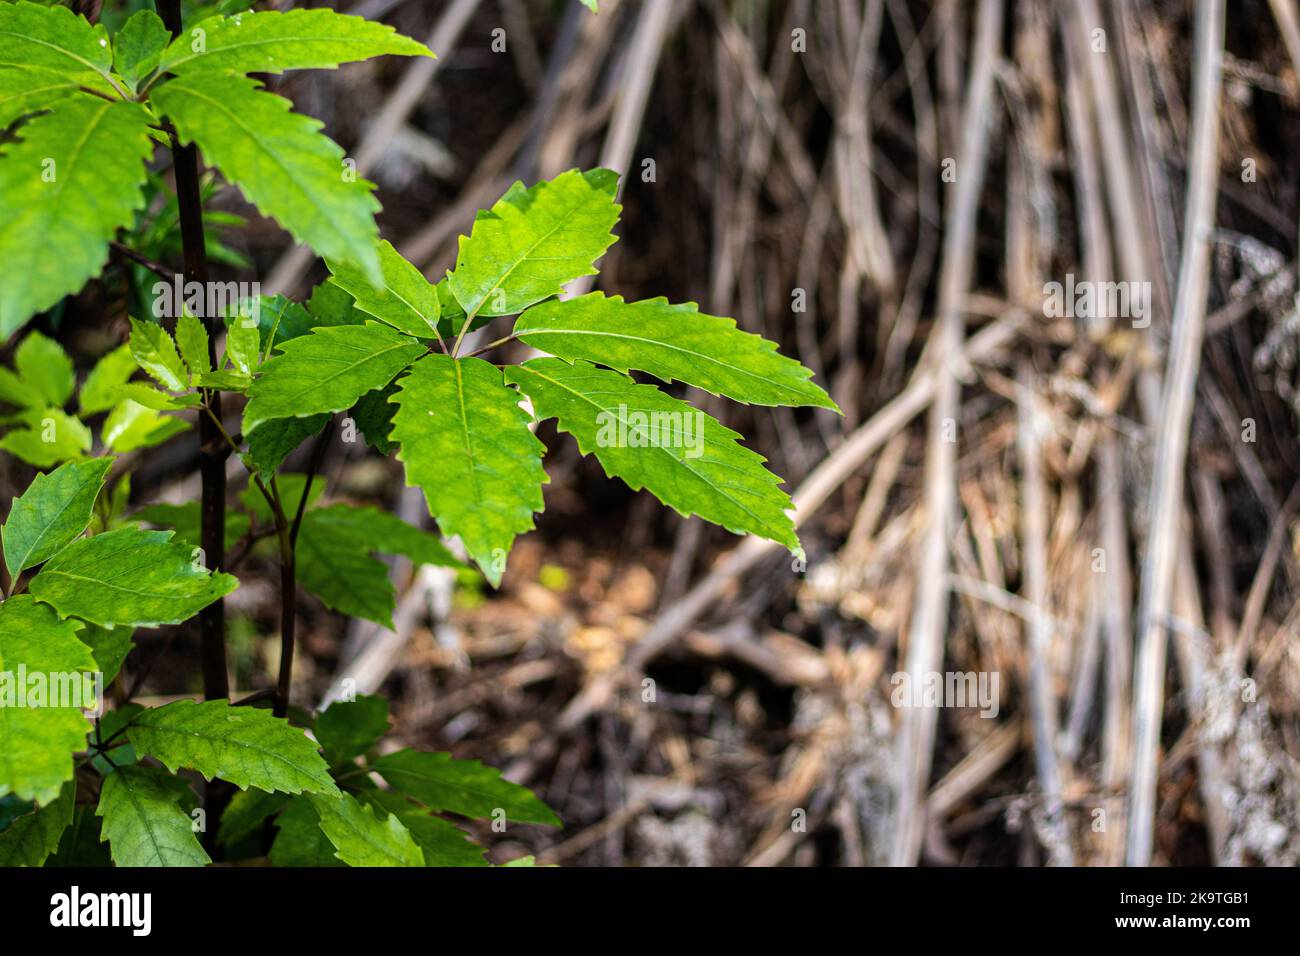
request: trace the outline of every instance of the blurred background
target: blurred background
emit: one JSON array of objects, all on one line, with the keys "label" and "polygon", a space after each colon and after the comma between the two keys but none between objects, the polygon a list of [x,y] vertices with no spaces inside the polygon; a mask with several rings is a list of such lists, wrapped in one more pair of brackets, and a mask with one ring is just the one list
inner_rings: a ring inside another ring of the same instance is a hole
[{"label": "blurred background", "polygon": [[[526,849],[560,865],[1300,864],[1300,565],[1297,561],[1297,245],[1300,132],[1300,6],[1294,1],[1148,0],[602,0],[594,16],[576,0],[363,0],[334,5],[427,41],[437,61],[384,60],[267,80],[323,125],[379,188],[381,233],[436,280],[454,263],[457,236],[516,179],[530,184],[576,166],[619,169],[624,216],[596,286],[632,299],[662,295],[731,317],[813,369],[845,414],[747,407],[689,394],[764,454],[795,496],[805,554],[797,557],[678,515],[605,475],[547,424],[547,511],[513,554],[501,589],[395,563],[400,603],[393,632],[339,618],[305,595],[296,702],[312,707],[350,687],[391,693],[397,741],[487,760],[538,791],[566,824],[487,835],[503,859]],[[303,298],[327,273],[231,189],[212,184],[221,275]],[[238,689],[266,687],[278,653],[273,563],[252,559],[229,603]],[[331,496],[375,502],[427,523],[420,494],[403,488],[400,464],[339,442],[324,465]],[[48,320],[84,365],[123,337],[132,288],[109,281]],[[135,477],[133,501],[191,499],[193,437],[177,439]],[[993,707],[915,704],[898,690],[933,673],[970,675],[994,692]],[[191,691],[152,660],[167,647],[198,653],[196,633],[141,632],[146,697]],[[140,4],[82,3],[110,21]],[[164,229],[154,251],[176,262]],[[5,474],[6,496],[28,480]]]}]

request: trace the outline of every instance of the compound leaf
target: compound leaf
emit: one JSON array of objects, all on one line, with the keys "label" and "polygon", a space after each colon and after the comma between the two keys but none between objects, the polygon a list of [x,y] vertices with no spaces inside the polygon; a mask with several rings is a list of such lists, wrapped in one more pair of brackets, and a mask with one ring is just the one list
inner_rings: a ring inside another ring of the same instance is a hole
[{"label": "compound leaf", "polygon": [[548,480],[541,464],[542,444],[528,429],[530,418],[518,405],[518,395],[504,385],[501,370],[478,358],[455,359],[437,354],[421,359],[399,383],[391,438],[401,446],[397,457],[405,463],[407,484],[422,487],[431,513],[445,536],[459,535],[466,549],[494,586],[499,584],[505,568],[505,558],[516,535],[534,527],[533,514],[543,509],[542,485]]},{"label": "compound leaf", "polygon": [[753,533],[796,550],[800,546],[788,511],[794,506],[779,488],[780,480],[764,467],[765,458],[739,444],[740,435],[695,408],[649,385],[638,384],[624,374],[583,363],[571,365],[558,358],[532,360],[508,370],[507,375],[532,401],[539,419],[556,418],[559,429],[575,436],[582,454],[595,454],[608,476],[621,478],[634,490],[645,488],[684,516],[697,515],[739,534]]},{"label": "compound leaf", "polygon": [[207,571],[196,558],[193,546],[172,540],[171,531],[145,531],[131,526],[74,541],[48,561],[31,583],[30,591],[37,599],[54,607],[62,617],[74,616],[102,626],[148,627],[180,623],[237,587],[237,580],[229,575]]},{"label": "compound leaf", "polygon": [[264,791],[338,793],[325,762],[303,731],[259,708],[231,706],[227,700],[212,700],[201,703],[183,700],[141,712],[127,733],[138,752],[156,758],[174,772],[179,767],[193,769],[208,779],[219,777],[245,789],[252,786]]},{"label": "compound leaf", "polygon": [[827,394],[810,380],[812,372],[794,360],[778,353],[775,343],[738,329],[733,319],[701,313],[693,302],[673,306],[664,298],[628,303],[621,297],[594,292],[574,299],[541,303],[520,316],[514,331],[526,343],[565,360],[586,360],[625,372],[633,369],[647,372],[665,382],[679,381],[741,402],[773,406],[816,406],[838,410]]},{"label": "compound leaf", "polygon": [[96,815],[102,818],[101,839],[109,843],[114,863],[124,867],[190,867],[203,866],[211,862],[195,835],[191,817],[181,805],[190,788],[181,780],[153,767],[131,765],[119,767],[104,778]]}]

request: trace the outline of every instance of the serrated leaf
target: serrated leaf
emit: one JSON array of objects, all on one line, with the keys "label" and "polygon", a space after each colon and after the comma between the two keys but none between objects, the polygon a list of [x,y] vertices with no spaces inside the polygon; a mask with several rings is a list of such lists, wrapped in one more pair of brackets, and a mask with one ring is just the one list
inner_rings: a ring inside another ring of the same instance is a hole
[{"label": "serrated leaf", "polygon": [[200,703],[183,699],[139,714],[128,733],[138,752],[156,758],[173,771],[181,767],[197,771],[207,779],[219,777],[245,789],[251,786],[266,791],[338,793],[326,764],[304,732],[266,710],[231,706],[226,700],[213,700]]},{"label": "serrated leaf", "polygon": [[694,303],[673,305],[663,298],[627,303],[620,297],[594,292],[578,298],[540,303],[520,316],[514,331],[526,344],[569,361],[586,360],[621,371],[640,370],[667,382],[679,381],[740,402],[772,406],[816,406],[838,410],[827,394],[811,381],[812,372],[794,360],[779,354],[774,343],[738,329],[733,319],[700,313]]},{"label": "serrated leaf", "polygon": [[79,420],[57,408],[29,409],[24,416],[30,427],[9,431],[0,441],[0,449],[8,452],[39,469],[46,469],[90,451],[92,443],[91,431]]},{"label": "serrated leaf", "polygon": [[194,386],[204,388],[235,392],[245,392],[252,383],[252,378],[248,374],[234,370],[223,370],[196,374],[193,379]]},{"label": "serrated leaf", "polygon": [[44,399],[39,389],[32,384],[24,381],[7,368],[0,367],[0,401],[5,402],[23,409],[44,406]]},{"label": "serrated leaf", "polygon": [[196,142],[203,153],[263,214],[275,218],[297,241],[306,244],[323,257],[352,264],[377,284],[383,279],[376,251],[377,231],[373,216],[380,206],[371,193],[371,183],[345,175],[344,152],[320,132],[321,122],[291,111],[290,101],[263,91],[258,83],[246,77],[203,71],[169,81],[154,91],[151,101],[173,121],[184,144]]},{"label": "serrated leaf", "polygon": [[59,408],[65,404],[75,388],[75,370],[71,359],[57,342],[37,332],[30,332],[20,343],[14,354],[14,368],[21,379],[35,387],[49,406]]},{"label": "serrated leaf", "polygon": [[650,386],[637,383],[624,374],[581,363],[572,366],[560,359],[534,359],[508,370],[507,377],[531,399],[539,419],[556,418],[559,429],[574,436],[583,454],[595,454],[608,476],[621,478],[634,490],[646,489],[684,516],[697,515],[739,534],[753,533],[795,550],[799,545],[792,520],[787,513],[794,506],[779,488],[780,480],[764,467],[765,458],[739,444],[740,435],[693,407]]},{"label": "serrated leaf", "polygon": [[14,501],[2,531],[5,562],[11,577],[15,579],[21,571],[45,561],[82,533],[89,524],[95,501],[113,462],[110,457],[80,462],[70,462],[49,473],[36,476],[25,492]]},{"label": "serrated leaf", "polygon": [[518,405],[518,395],[504,385],[501,370],[478,358],[455,359],[435,354],[418,361],[400,381],[391,436],[401,447],[397,457],[405,464],[407,484],[422,487],[430,510],[446,537],[459,535],[470,555],[493,585],[498,586],[505,569],[505,558],[517,535],[534,527],[533,514],[543,509],[542,485],[548,480],[540,462],[544,447],[528,428],[529,416]]},{"label": "serrated leaf", "polygon": [[172,338],[161,325],[131,318],[130,351],[140,368],[167,390],[175,392],[185,391],[189,386],[189,375]]},{"label": "serrated leaf", "polygon": [[123,454],[137,449],[155,446],[189,429],[189,423],[183,419],[175,416],[163,415],[145,406],[128,399],[121,402],[112,410],[105,420],[101,430],[101,439],[108,450]]},{"label": "serrated leaf", "polygon": [[606,191],[592,186],[580,171],[571,170],[544,184],[539,183],[525,209],[507,199],[496,202],[488,215],[477,217],[470,236],[460,238],[456,267],[447,279],[451,290],[467,315],[509,315],[560,292],[568,281],[597,272],[593,264],[616,239],[609,231],[617,221],[621,208]]},{"label": "serrated leaf", "polygon": [[35,313],[46,310],[99,274],[108,256],[108,242],[119,227],[129,224],[143,202],[144,162],[152,152],[148,115],[141,105],[76,95],[59,103],[56,111],[35,118],[20,129],[21,142],[9,146],[0,162],[0,261],[5,262],[6,278],[0,286],[0,340],[6,339]]},{"label": "serrated leaf", "polygon": [[72,823],[74,807],[74,784],[66,783],[57,798],[43,808],[36,808],[12,821],[0,834],[0,867],[40,867],[56,851],[64,833]]},{"label": "serrated leaf", "polygon": [[220,846],[231,847],[261,832],[266,820],[278,813],[293,799],[286,794],[263,791],[255,787],[235,792],[222,815],[217,841]]},{"label": "serrated leaf", "polygon": [[327,262],[333,282],[353,297],[355,308],[400,330],[427,338],[433,336],[441,314],[438,294],[434,285],[428,282],[417,268],[400,255],[388,241],[382,241],[377,248],[383,276],[383,285],[375,288],[363,272],[344,263]]},{"label": "serrated leaf", "polygon": [[526,788],[504,779],[499,770],[472,760],[454,760],[449,753],[434,753],[404,749],[378,758],[369,765],[395,789],[435,811],[449,811],[471,819],[491,819],[495,811],[503,810],[509,822],[560,826],[560,820],[536,795]]},{"label": "serrated leaf", "polygon": [[309,798],[320,819],[320,828],[333,844],[338,858],[352,867],[423,867],[424,856],[407,829],[397,817],[390,814],[379,816],[373,808],[365,806],[350,794],[344,793],[336,797],[313,795]]},{"label": "serrated leaf", "polygon": [[172,37],[161,19],[154,11],[144,9],[133,14],[113,37],[114,67],[133,92],[138,88],[139,81],[154,72],[162,55]]},{"label": "serrated leaf", "polygon": [[[263,12],[205,19],[174,41],[162,59],[161,69],[179,74],[208,70],[248,73],[279,73],[290,69],[328,68],[381,55],[434,56],[423,44],[395,32],[392,26],[323,9],[299,9],[285,13]],[[194,48],[198,32],[202,30],[203,49],[197,53]]]},{"label": "serrated leaf", "polygon": [[321,830],[320,819],[310,800],[304,797],[292,798],[274,821],[278,832],[272,844],[269,855],[271,865],[278,867],[340,867],[345,866],[335,854],[335,846]]},{"label": "serrated leaf", "polygon": [[63,618],[73,616],[104,626],[148,627],[180,623],[237,587],[238,581],[229,575],[209,572],[199,565],[192,546],[171,540],[172,533],[127,527],[75,541],[48,561],[28,587],[37,599],[54,607]]},{"label": "serrated leaf", "polygon": [[123,344],[100,358],[86,378],[81,387],[78,400],[78,405],[81,415],[86,416],[109,410],[121,400],[120,390],[130,379],[138,367],[129,344]]},{"label": "serrated leaf", "polygon": [[475,843],[471,837],[452,822],[436,816],[396,793],[376,789],[363,791],[357,798],[385,812],[392,813],[407,829],[423,853],[426,867],[485,867],[489,865],[484,856],[484,848]]},{"label": "serrated leaf", "polygon": [[0,64],[0,130],[26,115],[52,108],[61,100],[77,93],[81,86],[76,77],[44,68],[6,64]]},{"label": "serrated leaf", "polygon": [[393,417],[397,407],[389,401],[398,389],[397,383],[390,383],[386,388],[373,390],[360,398],[353,409],[353,417],[358,428],[369,445],[387,457],[398,447],[390,438]]},{"label": "serrated leaf", "polygon": [[333,536],[363,550],[402,555],[410,559],[417,567],[424,564],[458,568],[464,566],[447,549],[436,535],[411,525],[396,515],[370,506],[357,506],[340,503],[326,507],[313,509],[304,518],[304,524],[309,518],[314,529],[328,529]]},{"label": "serrated leaf", "polygon": [[238,372],[251,376],[261,363],[261,337],[258,325],[247,320],[237,319],[228,326],[225,352],[226,358]]},{"label": "serrated leaf", "polygon": [[335,701],[315,719],[314,730],[316,738],[323,748],[330,765],[338,765],[362,755],[374,745],[389,730],[389,709],[387,700],[377,695],[361,695],[350,701]]},{"label": "serrated leaf", "polygon": [[302,418],[290,418],[274,419],[264,422],[251,434],[247,436],[248,451],[247,460],[252,467],[265,475],[273,474],[288,456],[307,439],[320,433],[329,419],[328,413]]},{"label": "serrated leaf", "polygon": [[182,309],[182,313],[177,321],[175,339],[180,355],[189,371],[194,374],[205,373],[212,371],[210,355],[209,337],[202,320],[187,309]]},{"label": "serrated leaf", "polygon": [[182,781],[155,768],[136,765],[121,767],[105,776],[96,813],[102,820],[101,838],[109,843],[114,863],[124,867],[184,867],[204,866],[211,862],[195,835],[191,818],[179,804],[189,787]]},{"label": "serrated leaf", "polygon": [[362,326],[341,326],[316,329],[313,333],[284,343],[281,354],[269,360],[249,390],[250,399],[244,413],[243,429],[247,436],[266,420],[341,411],[350,407],[363,395],[374,389],[386,386],[400,371],[426,351],[424,346],[385,325],[372,322]]},{"label": "serrated leaf", "polygon": [[101,25],[92,26],[84,17],[76,15],[66,8],[19,2],[0,4],[0,65],[39,68],[77,79],[79,84],[85,84],[106,93],[112,93],[114,88],[109,80],[112,57],[106,29]]},{"label": "serrated leaf", "polygon": [[19,692],[12,682],[22,666],[28,674],[65,675],[94,672],[96,664],[90,650],[77,639],[75,623],[61,622],[52,610],[36,603],[30,595],[17,595],[0,603],[0,674],[9,675],[0,697],[6,705],[0,707],[0,796],[11,793],[45,806],[58,796],[64,783],[73,777],[72,754],[85,749],[90,724],[79,708],[66,706],[27,706],[11,705],[10,695]]}]

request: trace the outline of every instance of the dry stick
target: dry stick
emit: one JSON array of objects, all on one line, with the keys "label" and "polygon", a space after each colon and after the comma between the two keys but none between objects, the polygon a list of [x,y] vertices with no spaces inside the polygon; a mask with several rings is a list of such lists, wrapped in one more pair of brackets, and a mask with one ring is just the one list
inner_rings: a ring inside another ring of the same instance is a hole
[{"label": "dry stick", "polygon": [[1217,187],[1220,75],[1224,25],[1224,0],[1199,0],[1196,15],[1196,46],[1194,82],[1194,117],[1190,150],[1188,202],[1168,364],[1150,493],[1150,540],[1142,571],[1133,713],[1134,760],[1130,784],[1131,816],[1126,848],[1126,864],[1133,866],[1150,865],[1153,841],[1158,754],[1165,673],[1166,635],[1176,565],[1182,541],[1179,531],[1188,429],[1194,402],[1208,288],[1209,251]]},{"label": "dry stick", "polygon": [[[559,732],[569,732],[602,706],[620,683],[638,675],[645,664],[662,652],[724,596],[731,582],[755,566],[760,560],[776,552],[780,546],[765,539],[750,537],[720,560],[715,568],[679,601],[660,615],[633,647],[620,669],[597,678],[569,703],[557,719]],[[793,495],[796,527],[807,522],[843,482],[855,473],[880,447],[931,403],[938,387],[939,375],[934,367],[918,369],[911,383],[843,442],[811,472]],[[958,361],[971,364],[984,361],[1010,343],[1026,317],[1020,311],[1013,311],[972,336]]]},{"label": "dry stick", "polygon": [[1048,617],[1047,516],[1048,504],[1041,457],[1042,453],[1039,431],[1043,426],[1032,385],[1029,365],[1022,364],[1017,390],[1019,419],[1017,431],[1022,477],[1023,576],[1026,599],[1034,609],[1029,623],[1028,648],[1028,686],[1035,766],[1043,794],[1045,816],[1044,837],[1052,864],[1064,866],[1073,865],[1073,854],[1062,801],[1062,784],[1060,762],[1056,749],[1058,720],[1048,659],[1053,628]]},{"label": "dry stick", "polygon": [[1291,61],[1296,82],[1300,82],[1300,17],[1297,13],[1296,0],[1269,0],[1269,4],[1280,31]]},{"label": "dry stick", "polygon": [[[930,407],[925,498],[926,530],[917,566],[918,586],[905,668],[916,686],[941,664],[948,609],[947,571],[952,513],[956,504],[955,479],[956,444],[947,433],[956,426],[960,410],[960,386],[955,365],[964,337],[962,302],[970,286],[976,241],[976,221],[989,148],[989,124],[993,107],[994,74],[999,53],[1003,8],[1001,0],[981,0],[971,61],[970,93],[964,107],[963,138],[957,165],[957,191],[950,208],[950,230],[945,234],[938,297],[938,317],[929,352],[938,377],[934,401]],[[894,817],[894,841],[889,853],[890,864],[897,866],[916,865],[924,833],[925,797],[938,710],[926,707],[905,710],[896,740]]]},{"label": "dry stick", "polygon": [[[411,64],[375,119],[367,129],[356,152],[356,165],[359,176],[368,173],[391,143],[450,54],[458,38],[479,5],[480,0],[454,0],[436,23],[425,44],[441,58],[437,59],[421,57]],[[295,246],[288,250],[274,266],[266,282],[267,291],[271,294],[292,292],[311,263],[314,255],[307,246]]]}]

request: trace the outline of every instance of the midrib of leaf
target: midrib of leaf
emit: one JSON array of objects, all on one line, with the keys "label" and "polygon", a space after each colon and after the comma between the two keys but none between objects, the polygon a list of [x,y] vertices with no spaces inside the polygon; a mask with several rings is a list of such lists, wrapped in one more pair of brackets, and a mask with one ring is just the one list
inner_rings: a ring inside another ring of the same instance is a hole
[{"label": "midrib of leaf", "polygon": [[159,724],[141,724],[152,733],[170,734],[191,739],[197,737],[203,740],[220,742],[243,751],[252,751],[262,759],[264,768],[267,755],[309,778],[315,776],[313,772],[297,764],[277,751],[248,742],[233,739],[228,735],[223,736],[209,731],[201,734],[193,731],[182,731]]},{"label": "midrib of leaf", "polygon": [[132,807],[136,812],[137,818],[142,821],[149,837],[149,841],[155,852],[155,856],[160,860],[164,859],[161,847],[156,837],[150,814],[138,803],[135,791],[128,783],[122,781],[121,785]]},{"label": "midrib of leaf", "polygon": [[[399,866],[406,866],[404,859],[391,853],[385,846],[368,838],[366,832],[355,826],[345,814],[338,814],[335,818],[336,822],[341,822],[349,831],[363,843],[369,846],[387,859],[394,861]],[[379,823],[387,829],[387,817]],[[369,808],[363,806],[363,812],[374,814]]]},{"label": "midrib of leaf", "polygon": [[[683,467],[707,486],[713,489],[753,519],[762,527],[771,530],[768,520],[755,512],[745,504],[727,492],[725,488],[714,483],[706,476],[697,471],[688,464],[689,459],[679,459],[671,455],[663,448],[653,444],[641,445],[642,451],[648,448]],[[589,396],[574,389],[570,386],[530,367],[530,372],[566,391],[595,408],[603,412],[610,411],[605,406],[595,401]],[[637,434],[642,436],[649,433],[637,426]],[[634,427],[632,423],[620,419],[630,430]],[[724,462],[715,461],[714,464],[730,467]]]},{"label": "midrib of leaf", "polygon": [[115,584],[105,579],[86,576],[59,569],[41,571],[52,577],[64,577],[78,581],[87,581],[106,588],[135,596],[164,599],[175,598],[176,594],[172,592],[157,592],[135,589]]},{"label": "midrib of leaf", "polygon": [[313,383],[306,389],[295,394],[295,398],[319,389],[340,376],[364,365],[368,362],[375,360],[389,352],[408,347],[412,343],[404,342],[398,342],[374,352],[366,352],[364,357],[347,365],[325,378]]},{"label": "midrib of leaf", "polygon": [[452,361],[456,374],[457,395],[460,408],[459,416],[472,489],[474,501],[481,500],[481,493],[477,478],[477,472],[468,428],[467,413],[463,383],[463,375],[461,367],[458,361]]},{"label": "midrib of leaf", "polygon": [[377,42],[374,38],[317,36],[292,35],[268,38],[260,40],[245,41],[203,53],[193,53],[178,60],[168,62],[163,65],[171,72],[177,67],[194,60],[231,51],[247,49],[252,47],[275,44],[289,44],[311,42],[362,44]]},{"label": "midrib of leaf", "polygon": [[108,72],[104,71],[90,61],[66,48],[50,42],[12,31],[0,31],[0,35],[13,36],[25,41],[45,46],[84,65],[93,72],[107,81],[117,90],[116,85]]},{"label": "midrib of leaf", "polygon": [[[333,219],[325,208],[314,201],[312,194],[299,186],[297,179],[294,175],[275,154],[266,148],[254,129],[245,124],[239,117],[221,102],[191,87],[184,87],[183,92],[210,105],[230,118],[233,123],[243,130],[252,142],[258,145],[260,152],[271,160],[288,178],[295,188],[295,192],[305,197],[310,205],[328,221],[332,223]],[[271,97],[275,94],[266,93]]]},{"label": "midrib of leaf", "polygon": [[[78,161],[86,145],[94,131],[101,123],[107,111],[113,104],[105,102],[103,106],[97,107],[99,111],[87,126],[72,152],[67,164],[75,169]],[[68,175],[59,179],[53,196],[54,204],[60,200],[65,187],[72,176]],[[40,210],[41,206],[34,204],[30,207],[30,215],[24,217],[24,221]]]},{"label": "midrib of leaf", "polygon": [[777,380],[765,377],[758,373],[719,360],[705,353],[692,350],[662,340],[652,339],[625,333],[605,331],[570,329],[554,329],[538,328],[523,331],[518,333],[520,337],[542,335],[584,335],[608,337],[643,343],[673,350],[695,359],[737,372],[770,386],[786,389],[790,388]]}]

